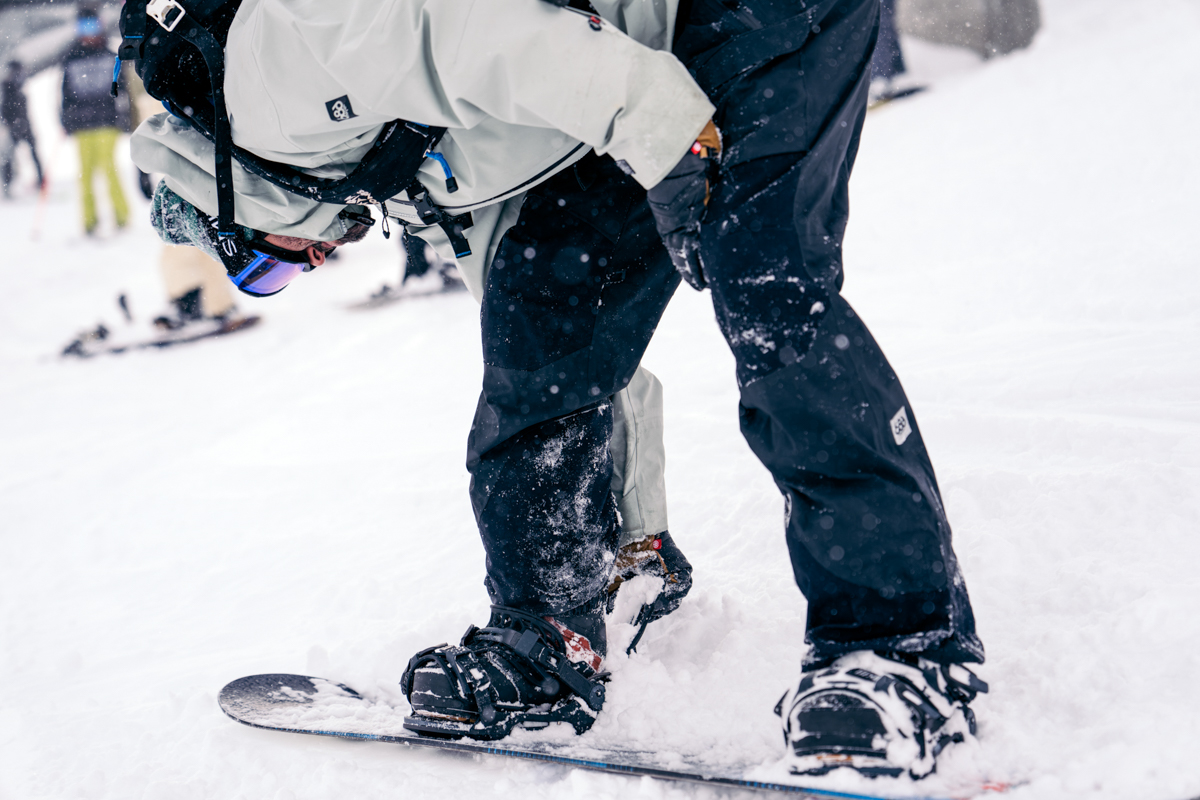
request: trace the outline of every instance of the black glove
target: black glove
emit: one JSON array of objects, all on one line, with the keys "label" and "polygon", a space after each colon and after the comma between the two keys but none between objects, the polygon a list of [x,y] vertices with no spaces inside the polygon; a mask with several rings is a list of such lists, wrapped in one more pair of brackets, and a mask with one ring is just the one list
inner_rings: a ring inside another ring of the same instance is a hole
[{"label": "black glove", "polygon": [[[699,250],[699,233],[709,196],[710,179],[715,177],[719,152],[719,135],[710,121],[695,145],[660,183],[648,191],[647,196],[658,230],[676,268],[690,285],[698,291],[706,287]],[[716,147],[706,144],[706,141],[715,143]]]}]

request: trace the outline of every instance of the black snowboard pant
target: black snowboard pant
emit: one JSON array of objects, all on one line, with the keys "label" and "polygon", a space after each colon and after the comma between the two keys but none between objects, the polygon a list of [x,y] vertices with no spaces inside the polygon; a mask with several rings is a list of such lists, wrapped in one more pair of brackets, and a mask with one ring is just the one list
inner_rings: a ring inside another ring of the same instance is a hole
[{"label": "black snowboard pant", "polygon": [[872,62],[872,76],[889,80],[907,71],[895,21],[895,0],[882,0],[879,35],[875,53]]},{"label": "black snowboard pant", "polygon": [[8,124],[11,143],[11,148],[4,161],[0,166],[0,183],[6,196],[9,192],[11,183],[15,175],[15,162],[17,146],[23,141],[27,143],[37,175],[39,187],[44,181],[43,171],[38,157],[37,148],[28,120],[18,118]]},{"label": "black snowboard pant", "polygon": [[[920,653],[942,661],[981,661],[983,654],[932,469],[915,417],[896,376],[861,320],[841,295],[841,241],[848,213],[847,186],[863,122],[879,0],[834,0],[810,5],[796,18],[797,2],[695,0],[675,49],[719,108],[714,120],[726,138],[721,174],[704,220],[701,253],[719,325],[736,359],[742,432],[785,496],[787,541],[797,582],[808,601],[807,636],[815,663],[858,648]],[[558,615],[594,600],[607,583],[619,537],[608,445],[614,423],[610,397],[628,383],[679,280],[654,229],[644,190],[606,158],[591,156],[531,191],[515,226],[505,235],[488,276],[482,311],[484,384],[468,446],[472,499],[487,556],[487,587],[494,602]]]}]

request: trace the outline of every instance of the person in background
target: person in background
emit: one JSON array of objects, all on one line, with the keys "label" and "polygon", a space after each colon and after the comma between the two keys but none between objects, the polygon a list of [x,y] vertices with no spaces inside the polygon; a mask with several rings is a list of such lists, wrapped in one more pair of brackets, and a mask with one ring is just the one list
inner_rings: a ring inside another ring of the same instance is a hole
[{"label": "person in background", "polygon": [[0,119],[8,129],[11,140],[11,148],[8,152],[0,169],[0,178],[3,184],[3,193],[6,198],[11,196],[11,186],[15,171],[16,146],[23,142],[27,143],[37,175],[38,187],[42,187],[44,183],[44,174],[38,156],[37,149],[28,117],[27,102],[23,89],[24,80],[23,67],[20,61],[13,60],[8,63],[6,75],[0,88]]},{"label": "person in background", "polygon": [[212,320],[223,325],[235,322],[241,317],[235,304],[231,284],[222,265],[197,248],[163,244],[159,261],[164,283],[171,306],[168,312],[154,319],[155,328],[165,331],[176,332],[196,323]]},{"label": "person in background", "polygon": [[116,170],[114,152],[122,120],[128,117],[111,95],[112,73],[115,54],[107,45],[103,25],[94,8],[80,7],[77,16],[77,41],[64,57],[61,119],[64,129],[79,142],[81,194],[84,232],[89,236],[95,235],[98,222],[93,185],[94,174],[98,171],[103,173],[107,181],[116,227],[122,230],[128,223],[129,210]]},{"label": "person in background", "polygon": [[[121,72],[129,98],[130,131],[134,130],[146,119],[162,111],[163,107],[161,103],[146,92],[143,82],[134,69]],[[152,176],[134,165],[135,175],[139,189],[147,200],[152,200],[156,184]]]},{"label": "person in background", "polygon": [[[222,265],[199,249],[163,243],[158,261],[169,305],[169,309],[152,321],[160,331],[178,334],[201,323],[214,321],[222,326],[235,324],[244,317],[236,307],[232,286]],[[123,74],[129,99],[130,128],[135,129],[144,120],[162,111],[162,104],[147,93],[141,79],[134,70],[125,70]],[[148,201],[152,198],[158,177],[135,167],[138,186]]]},{"label": "person in background", "polygon": [[877,104],[921,91],[925,87],[913,81],[907,70],[896,26],[895,15],[896,0],[881,0],[880,17],[878,38],[871,64],[872,75],[869,100],[871,104]]},{"label": "person in background", "polygon": [[[424,283],[426,291],[439,291],[443,292],[465,290],[466,288],[455,263],[442,258],[422,240],[404,232],[401,236],[401,247],[404,253],[404,263],[401,287],[409,284]],[[436,278],[429,277],[434,266]]]}]

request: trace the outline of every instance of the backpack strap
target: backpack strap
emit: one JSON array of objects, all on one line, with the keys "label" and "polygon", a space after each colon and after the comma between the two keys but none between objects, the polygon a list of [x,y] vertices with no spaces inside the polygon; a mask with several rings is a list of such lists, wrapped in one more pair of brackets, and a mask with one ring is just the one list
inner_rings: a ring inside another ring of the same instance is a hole
[{"label": "backpack strap", "polygon": [[397,212],[394,216],[407,224],[428,226],[437,224],[446,235],[458,259],[469,255],[473,252],[463,231],[473,226],[473,218],[470,212],[455,216],[450,214],[432,202],[425,187],[414,178],[410,182],[406,189],[407,200],[394,202],[392,207]]},{"label": "backpack strap", "polygon": [[[209,30],[193,21],[174,0],[165,0],[171,10],[180,9],[180,13],[164,25],[162,17],[155,17],[161,26],[172,25],[168,30],[173,31],[182,28],[182,32],[199,51],[208,68],[211,86],[214,117],[212,139],[214,143],[215,171],[218,201],[218,235],[222,240],[237,235],[234,220],[235,199],[232,170],[233,145],[229,120],[224,95],[224,49]],[[146,12],[151,15],[151,5]]]},{"label": "backpack strap", "polygon": [[122,31],[123,37],[122,42],[118,50],[118,59],[122,61],[130,61],[140,58],[147,25],[147,17],[146,10],[147,0],[127,0],[122,12],[123,22]]},{"label": "backpack strap", "polygon": [[233,155],[245,169],[291,192],[325,203],[377,205],[388,200],[412,184],[418,169],[445,132],[445,128],[432,128],[398,119],[385,125],[372,147],[349,175],[341,179],[317,178],[291,166],[261,158],[237,146],[232,146]]}]

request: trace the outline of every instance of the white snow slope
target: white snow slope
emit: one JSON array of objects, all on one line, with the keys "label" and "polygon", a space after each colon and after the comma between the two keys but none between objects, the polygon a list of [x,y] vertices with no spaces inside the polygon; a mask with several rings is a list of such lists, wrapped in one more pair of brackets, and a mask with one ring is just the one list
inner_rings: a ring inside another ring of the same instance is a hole
[{"label": "white snow slope", "polygon": [[[344,309],[396,273],[396,246],[377,236],[270,300],[242,304],[266,318],[253,332],[186,348],[66,362],[55,355],[77,330],[103,319],[120,327],[113,299],[125,290],[141,323],[163,306],[155,239],[137,197],[133,230],[92,243],[79,236],[73,155],[53,126],[53,74],[29,87],[54,182],[37,243],[33,191],[0,206],[4,252],[0,275],[0,797],[172,800],[445,797],[715,797],[719,791],[551,767],[278,734],[241,727],[219,713],[214,696],[227,680],[259,672],[313,673],[352,684],[371,697],[400,702],[397,680],[410,654],[486,618],[482,555],[466,493],[464,444],[480,380],[477,309],[466,295],[431,298],[364,313]],[[989,659],[981,671],[994,690],[978,700],[980,749],[957,753],[925,784],[831,778],[824,785],[897,793],[935,793],[975,775],[1027,782],[1010,797],[1179,800],[1200,795],[1200,428],[1198,330],[1200,247],[1200,8],[1194,0],[1043,0],[1046,26],[1031,50],[944,76],[930,92],[870,114],[855,174],[845,289],[902,375],[936,465]],[[708,298],[681,288],[644,361],[665,382],[672,529],[695,566],[695,588],[677,614],[651,628],[635,657],[612,656],[610,700],[592,736],[769,763],[781,754],[773,703],[799,673],[804,607],[785,558],[779,493],[738,435],[732,360],[717,331]]]}]

